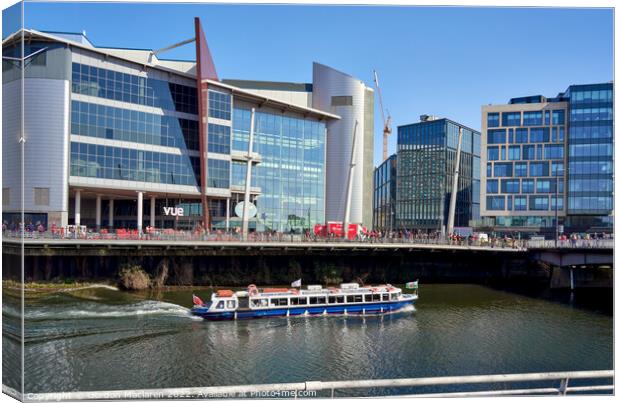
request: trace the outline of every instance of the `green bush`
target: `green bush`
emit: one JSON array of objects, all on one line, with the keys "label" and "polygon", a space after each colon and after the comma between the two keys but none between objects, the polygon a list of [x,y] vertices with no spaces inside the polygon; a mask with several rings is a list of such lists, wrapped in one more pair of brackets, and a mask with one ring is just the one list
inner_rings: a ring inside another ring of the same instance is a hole
[{"label": "green bush", "polygon": [[129,264],[125,264],[120,268],[119,275],[119,287],[128,290],[144,290],[149,288],[151,280],[148,274],[138,265]]}]

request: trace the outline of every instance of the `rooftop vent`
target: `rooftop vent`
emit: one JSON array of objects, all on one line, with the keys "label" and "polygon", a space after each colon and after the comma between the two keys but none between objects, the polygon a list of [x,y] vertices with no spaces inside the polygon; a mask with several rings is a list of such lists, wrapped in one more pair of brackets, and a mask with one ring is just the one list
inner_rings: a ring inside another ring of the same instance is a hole
[{"label": "rooftop vent", "polygon": [[437,116],[432,115],[428,115],[424,114],[425,115],[420,115],[420,121],[422,122],[433,121],[439,119]]}]

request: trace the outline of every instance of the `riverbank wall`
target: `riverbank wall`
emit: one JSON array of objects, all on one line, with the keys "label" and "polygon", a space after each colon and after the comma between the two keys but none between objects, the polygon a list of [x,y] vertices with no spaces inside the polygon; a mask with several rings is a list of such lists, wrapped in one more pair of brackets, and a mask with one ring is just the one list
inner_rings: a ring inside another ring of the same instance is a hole
[{"label": "riverbank wall", "polygon": [[[561,265],[555,265],[538,251],[526,250],[436,246],[430,245],[387,245],[324,244],[263,244],[251,243],[235,245],[226,244],[152,243],[97,244],[84,242],[71,244],[28,243],[24,249],[25,280],[29,282],[49,281],[53,282],[76,281],[117,281],[119,269],[125,265],[139,266],[162,285],[235,286],[246,286],[251,283],[262,285],[284,285],[301,278],[304,284],[337,284],[341,282],[380,283],[401,283],[417,280],[426,283],[461,283],[498,284],[505,283],[545,288],[612,287],[612,268],[599,258],[594,265],[580,265],[576,271]],[[3,274],[5,279],[20,279],[21,249],[19,244],[3,242]]]}]

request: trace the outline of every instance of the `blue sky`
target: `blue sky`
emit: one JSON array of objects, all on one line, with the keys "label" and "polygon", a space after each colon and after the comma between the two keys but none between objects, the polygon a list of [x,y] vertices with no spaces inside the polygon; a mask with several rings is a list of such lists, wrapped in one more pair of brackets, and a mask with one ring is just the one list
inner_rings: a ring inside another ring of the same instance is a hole
[{"label": "blue sky", "polygon": [[[269,6],[189,4],[100,4],[26,3],[26,27],[42,30],[85,32],[95,46],[109,46],[158,49],[193,36],[193,16],[201,18],[220,78],[227,78],[303,82],[312,82],[311,62],[318,61],[357,77],[372,86],[372,69],[379,71],[385,105],[394,119],[389,151],[395,152],[397,126],[418,121],[420,114],[431,114],[455,120],[480,130],[481,105],[505,103],[512,97],[538,94],[554,96],[571,84],[605,82],[613,79],[613,14],[612,9],[415,7],[343,6]],[[375,115],[375,165],[381,161],[382,126],[377,99]],[[165,54],[166,58],[194,59],[194,47],[190,44]],[[18,13],[8,8],[3,14],[3,36],[17,25]]]}]

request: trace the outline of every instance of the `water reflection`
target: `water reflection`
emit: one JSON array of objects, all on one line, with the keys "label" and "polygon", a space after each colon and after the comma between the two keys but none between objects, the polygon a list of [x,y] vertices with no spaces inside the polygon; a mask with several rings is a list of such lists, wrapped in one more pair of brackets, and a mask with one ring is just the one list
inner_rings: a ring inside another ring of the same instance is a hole
[{"label": "water reflection", "polygon": [[191,300],[191,290],[161,293],[159,302],[143,296],[103,290],[76,295],[69,294],[53,295],[30,301],[26,311],[26,389],[33,392],[225,385],[256,383],[436,376],[548,371],[603,369],[613,368],[612,355],[613,340],[612,317],[560,303],[473,285],[428,285],[423,287],[416,311],[382,316],[295,317],[223,322],[208,322],[192,317],[184,304]]}]

